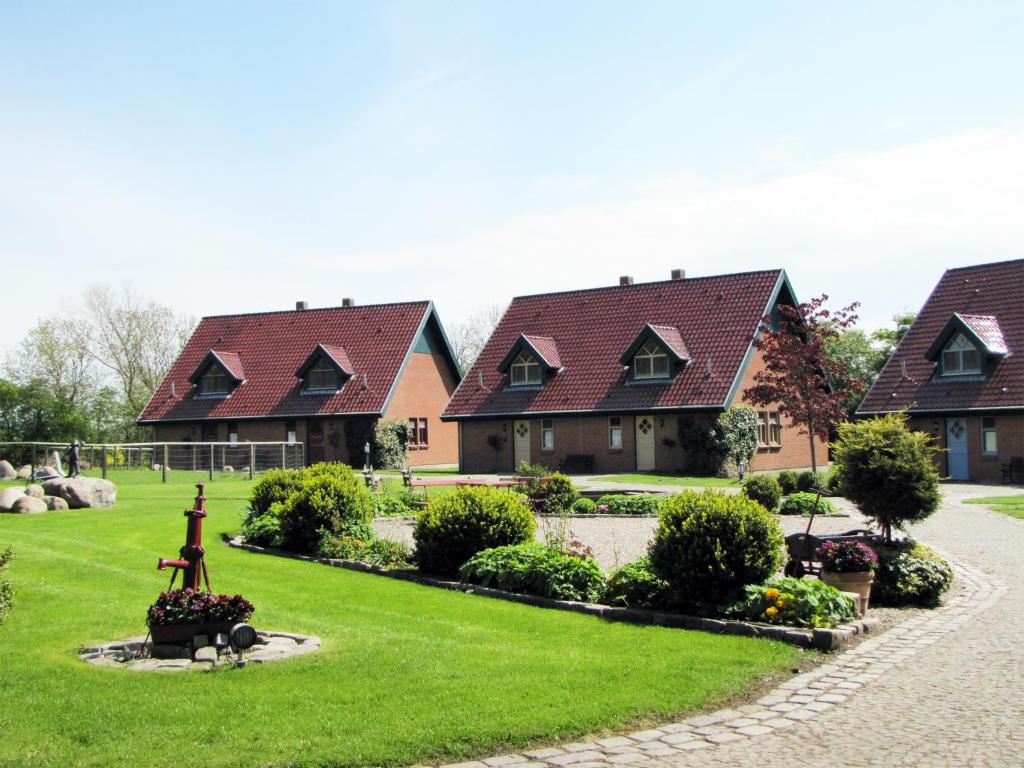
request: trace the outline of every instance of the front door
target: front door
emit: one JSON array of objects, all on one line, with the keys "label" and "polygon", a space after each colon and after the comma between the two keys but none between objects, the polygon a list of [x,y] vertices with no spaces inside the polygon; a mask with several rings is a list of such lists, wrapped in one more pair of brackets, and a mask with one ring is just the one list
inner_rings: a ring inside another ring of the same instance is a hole
[{"label": "front door", "polygon": [[650,471],[655,469],[655,446],[654,423],[653,416],[637,416],[635,423],[637,471]]},{"label": "front door", "polygon": [[323,422],[312,420],[307,422],[307,463],[311,465],[317,463],[324,461],[324,445]]},{"label": "front door", "polygon": [[950,478],[956,480],[965,480],[969,479],[968,460],[967,431],[967,423],[964,417],[946,418],[946,438],[948,473]]},{"label": "front door", "polygon": [[530,422],[526,420],[514,421],[514,468],[518,468],[522,462],[530,464]]}]

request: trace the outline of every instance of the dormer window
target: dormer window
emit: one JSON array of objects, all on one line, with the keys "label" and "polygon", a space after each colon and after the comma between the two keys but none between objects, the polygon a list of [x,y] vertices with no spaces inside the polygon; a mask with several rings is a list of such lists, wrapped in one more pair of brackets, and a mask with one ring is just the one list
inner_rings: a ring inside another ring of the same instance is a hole
[{"label": "dormer window", "polygon": [[663,348],[653,341],[647,341],[635,355],[633,363],[633,374],[635,379],[646,379],[667,378],[669,374],[669,358]]},{"label": "dormer window", "polygon": [[227,395],[230,389],[230,380],[224,369],[219,366],[214,364],[209,366],[204,374],[200,377],[198,385],[199,394],[203,396]]},{"label": "dormer window", "polygon": [[963,375],[980,373],[980,354],[976,347],[970,343],[963,333],[959,333],[945,347],[942,354],[942,375]]},{"label": "dormer window", "polygon": [[541,367],[535,359],[524,350],[521,350],[512,362],[510,368],[510,381],[513,386],[536,385],[540,385],[542,381]]},{"label": "dormer window", "polygon": [[245,383],[245,375],[240,356],[236,353],[231,352],[210,350],[203,358],[189,378],[190,383],[195,386],[194,396],[201,398],[227,398],[235,388]]},{"label": "dormer window", "polygon": [[340,390],[346,381],[355,375],[354,367],[345,349],[341,346],[328,344],[318,344],[296,371],[295,376],[301,380],[301,393],[316,395],[332,394]]},{"label": "dormer window", "polygon": [[330,363],[321,357],[307,370],[303,382],[303,388],[307,391],[333,391],[339,389],[339,381],[337,369]]}]

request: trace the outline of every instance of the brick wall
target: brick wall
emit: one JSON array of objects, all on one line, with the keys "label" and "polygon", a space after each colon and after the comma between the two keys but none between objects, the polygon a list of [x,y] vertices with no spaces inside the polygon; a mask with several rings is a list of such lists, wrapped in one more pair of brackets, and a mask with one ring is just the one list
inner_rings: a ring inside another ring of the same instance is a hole
[{"label": "brick wall", "polygon": [[[968,456],[968,472],[970,480],[985,483],[999,483],[1001,479],[1001,468],[1014,456],[1024,456],[1024,414],[994,412],[989,414],[982,413],[965,415],[967,430]],[[946,415],[930,416],[912,416],[909,421],[910,428],[931,434],[938,448],[946,449]],[[983,455],[981,433],[982,419],[985,415],[996,419],[997,453],[994,457]],[[945,451],[936,455],[936,463],[939,473],[945,478],[948,474],[948,466]]]},{"label": "brick wall", "polygon": [[384,418],[405,421],[409,419],[426,417],[428,421],[428,447],[411,449],[409,453],[409,466],[420,466],[440,464],[457,464],[459,459],[459,426],[453,422],[442,422],[439,417],[456,387],[456,382],[443,355],[414,352],[400,380]]}]

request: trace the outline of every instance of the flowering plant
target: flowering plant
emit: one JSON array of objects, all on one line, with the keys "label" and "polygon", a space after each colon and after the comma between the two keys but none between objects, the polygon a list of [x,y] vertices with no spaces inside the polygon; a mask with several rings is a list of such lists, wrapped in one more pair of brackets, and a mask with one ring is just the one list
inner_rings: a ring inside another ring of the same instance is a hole
[{"label": "flowering plant", "polygon": [[149,607],[147,615],[147,626],[151,627],[157,626],[191,624],[230,623],[247,621],[254,611],[254,606],[240,595],[231,596],[209,592],[195,591],[190,588],[184,588],[161,593],[155,602]]},{"label": "flowering plant", "polygon": [[767,584],[746,586],[744,599],[726,608],[723,612],[726,617],[775,624],[814,628],[829,627],[854,619],[856,615],[854,601],[836,589],[817,580],[788,578],[775,579]]},{"label": "flowering plant", "polygon": [[874,551],[864,543],[853,541],[825,541],[815,552],[815,556],[822,564],[822,568],[827,571],[842,573],[854,573],[874,571],[878,564],[878,559]]}]

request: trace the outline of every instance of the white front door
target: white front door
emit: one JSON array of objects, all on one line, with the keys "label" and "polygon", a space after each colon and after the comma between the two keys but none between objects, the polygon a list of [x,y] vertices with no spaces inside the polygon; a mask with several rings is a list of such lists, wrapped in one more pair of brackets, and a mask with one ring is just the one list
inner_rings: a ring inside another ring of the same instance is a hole
[{"label": "white front door", "polygon": [[965,480],[969,479],[968,462],[967,429],[967,420],[963,417],[946,418],[946,438],[948,473],[950,478],[956,480]]},{"label": "white front door", "polygon": [[530,422],[526,420],[514,421],[514,468],[518,468],[522,462],[530,464]]},{"label": "white front door", "polygon": [[637,465],[637,471],[649,471],[655,469],[655,440],[654,419],[650,416],[637,416],[635,422]]}]

